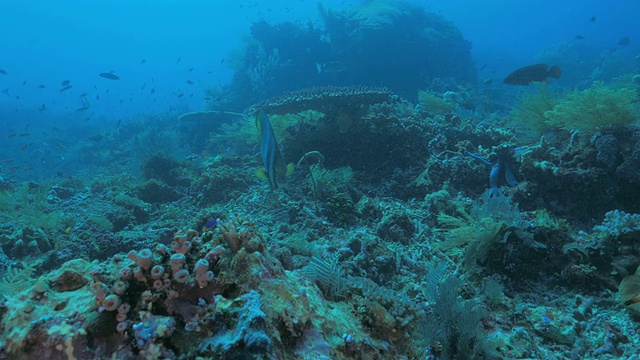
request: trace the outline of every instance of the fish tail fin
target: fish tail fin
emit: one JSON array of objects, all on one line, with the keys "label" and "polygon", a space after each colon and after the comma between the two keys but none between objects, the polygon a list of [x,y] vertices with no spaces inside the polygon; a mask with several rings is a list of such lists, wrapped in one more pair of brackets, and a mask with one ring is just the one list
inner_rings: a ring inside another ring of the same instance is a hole
[{"label": "fish tail fin", "polygon": [[258,178],[263,179],[269,179],[268,175],[265,171],[264,169],[258,168],[260,169],[256,169],[255,173]]},{"label": "fish tail fin", "polygon": [[505,177],[506,183],[510,186],[514,186],[518,185],[518,182],[514,175],[512,170],[510,167],[506,167],[505,170]]},{"label": "fish tail fin", "polygon": [[286,176],[289,176],[294,172],[295,166],[293,163],[289,163],[287,166],[286,171]]},{"label": "fish tail fin", "polygon": [[548,76],[551,77],[556,78],[560,78],[561,76],[562,71],[560,67],[556,65],[553,65],[548,71]]}]

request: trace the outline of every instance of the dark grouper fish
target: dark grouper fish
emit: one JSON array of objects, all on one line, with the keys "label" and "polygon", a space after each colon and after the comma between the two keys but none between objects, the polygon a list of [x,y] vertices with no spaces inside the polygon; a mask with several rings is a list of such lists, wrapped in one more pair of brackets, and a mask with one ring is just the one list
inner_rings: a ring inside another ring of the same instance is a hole
[{"label": "dark grouper fish", "polygon": [[560,78],[561,74],[561,68],[556,65],[550,67],[546,64],[536,64],[517,69],[510,74],[502,81],[506,84],[513,85],[528,85],[533,82],[546,82],[549,77]]},{"label": "dark grouper fish", "polygon": [[271,189],[278,189],[278,182],[284,182],[285,177],[293,172],[294,165],[291,163],[286,166],[278,145],[270,122],[264,110],[260,109],[256,117],[256,126],[259,132],[261,140],[261,154],[263,161],[264,168],[256,170],[259,177],[268,179]]}]

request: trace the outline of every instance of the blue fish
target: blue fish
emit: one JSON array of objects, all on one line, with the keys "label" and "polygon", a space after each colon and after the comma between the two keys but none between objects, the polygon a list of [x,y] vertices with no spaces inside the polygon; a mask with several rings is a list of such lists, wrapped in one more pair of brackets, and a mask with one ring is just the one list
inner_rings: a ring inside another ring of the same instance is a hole
[{"label": "blue fish", "polygon": [[256,126],[259,132],[261,140],[261,153],[264,169],[257,169],[257,174],[260,178],[264,178],[268,180],[271,189],[278,189],[278,182],[284,182],[286,176],[290,175],[293,171],[294,167],[293,163],[286,165],[284,161],[278,145],[270,122],[264,110],[260,109],[256,117]]},{"label": "blue fish", "polygon": [[490,186],[492,190],[492,196],[499,196],[499,188],[504,184],[511,186],[519,184],[514,175],[511,163],[506,157],[500,157],[495,162],[491,162],[483,158],[476,154],[466,151],[467,155],[492,168],[491,169],[489,179]]},{"label": "blue fish", "polygon": [[206,231],[214,228],[219,224],[220,220],[221,219],[216,218],[211,220],[210,220],[206,223],[203,226],[203,231]]}]

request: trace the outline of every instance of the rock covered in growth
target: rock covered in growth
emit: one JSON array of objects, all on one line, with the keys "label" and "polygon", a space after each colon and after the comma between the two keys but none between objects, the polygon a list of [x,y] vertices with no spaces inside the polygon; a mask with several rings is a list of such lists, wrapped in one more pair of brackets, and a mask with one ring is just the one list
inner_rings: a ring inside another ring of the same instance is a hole
[{"label": "rock covered in growth", "polygon": [[622,163],[617,167],[616,172],[617,175],[635,185],[640,184],[640,174],[637,169],[640,168],[640,129],[633,132],[631,139],[632,144],[624,144],[631,149],[623,158]]},{"label": "rock covered in growth", "polygon": [[596,138],[593,142],[596,148],[597,154],[596,152],[597,160],[609,170],[615,170],[619,163],[621,157],[620,152],[620,146],[619,142],[615,136],[611,134],[607,134]]},{"label": "rock covered in growth", "polygon": [[[415,154],[428,153],[428,144],[431,137],[425,123],[410,104],[396,96],[389,96],[385,93],[387,101],[377,102],[383,98],[375,89],[369,102],[349,100],[351,94],[340,100],[326,100],[327,114],[318,121],[303,122],[293,121],[287,124],[282,132],[281,144],[284,157],[293,161],[300,159],[312,149],[325,157],[327,163],[334,167],[347,166],[356,171],[365,171],[368,180],[374,183],[401,173],[395,169],[409,168],[422,163],[421,157]],[[394,146],[400,142],[403,146]]]},{"label": "rock covered in growth", "polygon": [[[215,109],[240,111],[251,104],[290,91],[324,85],[339,86],[361,85],[370,86],[385,86],[404,97],[415,98],[418,90],[436,79],[454,79],[459,83],[476,83],[476,75],[470,52],[471,46],[454,24],[438,15],[406,1],[390,1],[379,0],[367,2],[351,9],[333,11],[320,6],[319,11],[324,24],[322,28],[307,24],[300,25],[289,22],[270,24],[264,21],[257,22],[252,25],[251,34],[234,69],[235,73],[229,88],[211,104]],[[448,85],[443,91],[452,90]]]},{"label": "rock covered in growth", "polygon": [[[253,290],[232,301],[228,308],[230,313],[236,321],[234,328],[214,335],[201,345],[201,349],[227,357],[245,355],[248,353],[269,353],[272,343],[267,333],[267,318],[265,313],[261,309],[262,303],[260,294]],[[247,350],[242,350],[238,351],[236,344],[243,344]]]},{"label": "rock covered in growth", "polygon": [[87,346],[87,332],[88,324],[94,321],[91,316],[96,310],[95,300],[88,287],[90,280],[89,274],[93,266],[84,260],[73,260],[66,263],[59,269],[31,283],[30,288],[17,293],[11,289],[4,288],[3,315],[0,323],[3,329],[1,341],[4,352],[8,358],[23,359],[45,358],[50,359],[92,358],[95,354]]},{"label": "rock covered in growth", "polygon": [[32,226],[22,226],[16,223],[9,222],[0,226],[0,244],[5,250],[8,256],[15,259],[24,257],[29,254],[34,254],[45,253],[53,248],[52,242],[46,233],[42,229]]},{"label": "rock covered in growth", "polygon": [[403,244],[410,244],[416,231],[414,223],[407,213],[397,208],[390,207],[383,210],[382,220],[378,223],[377,233],[383,240],[391,242],[397,242]]},{"label": "rock covered in growth", "polygon": [[471,43],[465,39],[453,23],[437,14],[427,11],[422,7],[406,1],[374,0],[365,2],[352,9],[331,10],[320,6],[320,12],[331,41],[332,48],[343,56],[338,59],[345,70],[339,74],[362,84],[383,84],[402,96],[415,97],[419,88],[428,80],[439,78],[453,78],[460,83],[472,83],[476,81],[476,75],[471,56]]},{"label": "rock covered in growth", "polygon": [[164,183],[155,179],[150,179],[136,187],[138,198],[144,202],[153,204],[164,203],[175,201],[180,198],[180,194],[171,187]]},{"label": "rock covered in growth", "polygon": [[265,242],[255,223],[247,218],[235,217],[202,235],[192,230],[177,233],[169,247],[160,243],[153,249],[131,250],[127,255],[119,254],[102,263],[75,260],[65,263],[58,271],[42,276],[23,292],[7,293],[1,323],[4,330],[0,341],[7,357],[14,359],[133,358],[153,359],[182,357],[245,358],[292,358],[309,352],[323,353],[336,359],[371,357],[377,354],[394,355],[385,341],[373,339],[360,326],[347,303],[329,304],[323,297],[317,287],[295,273],[285,272],[279,262],[270,255]]}]

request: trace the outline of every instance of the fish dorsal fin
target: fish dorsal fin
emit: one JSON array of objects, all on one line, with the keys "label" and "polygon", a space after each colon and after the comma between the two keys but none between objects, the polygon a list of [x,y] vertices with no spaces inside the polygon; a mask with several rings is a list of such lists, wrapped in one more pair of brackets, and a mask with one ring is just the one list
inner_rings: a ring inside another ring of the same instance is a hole
[{"label": "fish dorsal fin", "polygon": [[259,133],[259,135],[261,138],[264,130],[263,127],[263,119],[267,118],[267,122],[268,122],[268,118],[266,114],[263,109],[259,109],[256,115],[255,123]]}]

